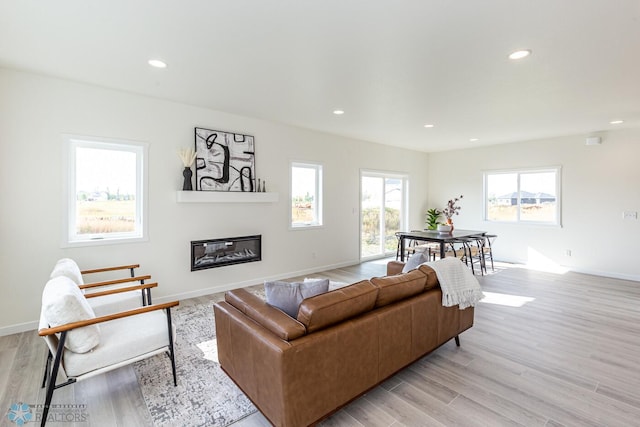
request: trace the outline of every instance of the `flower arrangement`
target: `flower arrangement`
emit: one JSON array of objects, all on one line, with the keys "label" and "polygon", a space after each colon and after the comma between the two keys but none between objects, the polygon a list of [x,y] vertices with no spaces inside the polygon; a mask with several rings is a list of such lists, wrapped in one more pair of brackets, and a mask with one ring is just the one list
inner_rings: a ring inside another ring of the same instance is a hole
[{"label": "flower arrangement", "polygon": [[178,154],[182,161],[185,168],[190,167],[193,163],[195,159],[196,155],[195,150],[192,148],[181,148]]},{"label": "flower arrangement", "polygon": [[447,222],[450,222],[449,221],[453,215],[459,215],[459,211],[461,208],[460,206],[456,206],[456,202],[457,202],[463,198],[463,195],[461,195],[452,200],[449,200],[446,207],[442,210],[442,214],[447,218]]}]

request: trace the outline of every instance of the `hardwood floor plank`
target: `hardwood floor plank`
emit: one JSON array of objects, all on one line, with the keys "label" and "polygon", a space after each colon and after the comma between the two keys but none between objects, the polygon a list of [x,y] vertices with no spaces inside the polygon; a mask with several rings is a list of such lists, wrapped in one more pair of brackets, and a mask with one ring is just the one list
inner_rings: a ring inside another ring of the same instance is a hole
[{"label": "hardwood floor plank", "polygon": [[366,425],[369,426],[369,425],[373,426],[375,424],[363,424],[359,422],[347,412],[343,410],[339,411],[323,421],[320,425],[327,427],[362,427]]},{"label": "hardwood floor plank", "polygon": [[438,383],[444,385],[460,394],[465,396],[489,408],[502,415],[523,425],[532,427],[537,426],[544,426],[548,420],[547,417],[529,410],[526,406],[517,404],[506,398],[494,393],[484,388],[482,384],[477,384],[473,381],[459,377],[439,368],[432,364],[427,360],[423,359],[424,360],[413,365],[410,369],[418,374]]},{"label": "hardwood floor plank", "polygon": [[524,425],[513,420],[463,395],[459,395],[449,406],[449,410],[466,417],[468,423],[460,425],[468,425],[500,427],[507,427],[524,426]]},{"label": "hardwood floor plank", "polygon": [[360,398],[345,407],[344,411],[363,426],[372,427],[387,427],[393,425],[396,420],[390,415],[375,405],[374,405],[366,399]]},{"label": "hardwood floor plank", "polygon": [[413,406],[411,400],[406,400],[404,395],[377,387],[368,393],[363,398],[367,400],[387,413],[400,423],[409,426],[441,426],[445,425]]}]

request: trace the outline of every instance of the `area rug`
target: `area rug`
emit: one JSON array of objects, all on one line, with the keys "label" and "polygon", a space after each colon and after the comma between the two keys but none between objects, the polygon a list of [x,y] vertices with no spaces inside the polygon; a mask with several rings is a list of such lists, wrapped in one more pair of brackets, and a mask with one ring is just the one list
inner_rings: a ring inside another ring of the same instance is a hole
[{"label": "area rug", "polygon": [[217,359],[217,350],[213,309],[213,302],[203,304],[179,306],[172,310],[172,319],[177,331],[175,340],[176,364],[178,385],[174,388],[170,362],[167,355],[160,355],[135,363],[134,367],[145,402],[151,414],[155,426],[210,426],[223,427],[231,424],[255,412],[256,408],[222,370]]}]

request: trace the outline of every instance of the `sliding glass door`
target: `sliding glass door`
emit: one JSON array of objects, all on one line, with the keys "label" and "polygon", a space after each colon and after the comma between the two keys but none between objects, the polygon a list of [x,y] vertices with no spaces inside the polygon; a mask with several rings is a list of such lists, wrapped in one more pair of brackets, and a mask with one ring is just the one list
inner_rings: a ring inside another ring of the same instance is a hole
[{"label": "sliding glass door", "polygon": [[361,250],[360,259],[368,259],[377,258],[394,254],[396,250],[396,241],[395,233],[403,229],[406,223],[407,179],[405,175],[366,171],[361,171],[361,221],[360,225],[361,235],[360,244]]}]

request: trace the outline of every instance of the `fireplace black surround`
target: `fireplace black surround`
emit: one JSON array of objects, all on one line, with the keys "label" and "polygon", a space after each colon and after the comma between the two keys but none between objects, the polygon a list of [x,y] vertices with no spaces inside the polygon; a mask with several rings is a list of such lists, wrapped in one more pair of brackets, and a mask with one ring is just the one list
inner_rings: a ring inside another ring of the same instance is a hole
[{"label": "fireplace black surround", "polygon": [[261,235],[248,236],[192,241],[191,244],[191,271],[213,268],[242,263],[261,261]]}]

